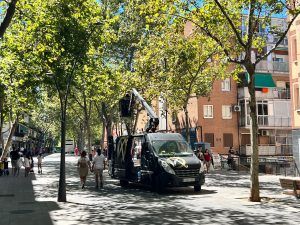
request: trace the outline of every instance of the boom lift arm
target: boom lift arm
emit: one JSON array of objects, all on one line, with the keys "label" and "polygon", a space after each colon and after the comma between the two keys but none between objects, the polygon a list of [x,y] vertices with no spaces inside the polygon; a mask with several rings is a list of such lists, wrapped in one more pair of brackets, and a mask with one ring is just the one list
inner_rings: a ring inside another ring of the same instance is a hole
[{"label": "boom lift arm", "polygon": [[132,95],[137,98],[138,101],[140,102],[147,112],[147,113],[150,118],[150,120],[148,122],[148,127],[146,128],[146,132],[155,132],[159,123],[159,119],[156,114],[153,110],[151,106],[149,106],[149,105],[139,93],[134,87],[132,90]]}]

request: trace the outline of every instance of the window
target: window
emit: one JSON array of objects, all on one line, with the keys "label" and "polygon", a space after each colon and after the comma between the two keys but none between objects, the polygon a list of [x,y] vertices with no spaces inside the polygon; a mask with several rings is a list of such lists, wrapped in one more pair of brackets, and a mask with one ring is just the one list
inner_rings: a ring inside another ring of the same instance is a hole
[{"label": "window", "polygon": [[211,147],[214,147],[214,133],[206,133],[205,132],[204,137],[205,142],[210,143]]},{"label": "window", "polygon": [[230,105],[222,105],[222,118],[225,119],[232,119],[232,106]]},{"label": "window", "polygon": [[285,90],[286,86],[286,82],[284,81],[276,81],[276,87],[279,88],[284,88]]},{"label": "window", "polygon": [[222,91],[230,91],[230,78],[226,78],[226,79],[222,81],[221,87]]},{"label": "window", "polygon": [[277,57],[273,59],[273,61],[278,62],[284,62],[283,58],[277,58]]},{"label": "window", "polygon": [[204,118],[213,118],[213,105],[204,105],[203,108],[203,112]]},{"label": "window", "polygon": [[299,87],[295,85],[294,86],[294,110],[298,110],[297,111],[299,110],[299,104],[300,106],[299,101]]},{"label": "window", "polygon": [[269,116],[268,109],[268,102],[266,101],[257,101],[257,107],[258,125],[260,125],[264,126],[268,125],[268,114]]},{"label": "window", "polygon": [[297,42],[296,38],[293,38],[292,41],[292,49],[291,47],[292,51],[292,55],[291,53],[292,57],[292,61],[297,61]]},{"label": "window", "polygon": [[224,133],[223,136],[223,147],[233,147],[233,134],[231,133]]}]

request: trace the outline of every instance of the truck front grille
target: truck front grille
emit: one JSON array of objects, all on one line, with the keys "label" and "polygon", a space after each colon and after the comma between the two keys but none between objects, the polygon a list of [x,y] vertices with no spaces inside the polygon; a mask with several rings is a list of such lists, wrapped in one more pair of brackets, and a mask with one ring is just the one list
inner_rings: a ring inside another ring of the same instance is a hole
[{"label": "truck front grille", "polygon": [[192,178],[194,178],[198,176],[199,174],[199,169],[193,169],[187,170],[189,169],[184,170],[180,169],[182,170],[175,170],[177,169],[174,170],[177,176],[181,178],[187,177]]}]

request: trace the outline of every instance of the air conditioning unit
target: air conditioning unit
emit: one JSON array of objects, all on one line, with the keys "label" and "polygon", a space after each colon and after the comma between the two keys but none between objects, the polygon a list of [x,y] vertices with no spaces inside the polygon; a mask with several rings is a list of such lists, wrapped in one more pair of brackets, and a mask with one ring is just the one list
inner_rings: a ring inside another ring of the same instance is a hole
[{"label": "air conditioning unit", "polygon": [[261,136],[269,136],[269,134],[270,134],[268,130],[261,130]]},{"label": "air conditioning unit", "polygon": [[238,112],[242,111],[241,110],[241,106],[239,105],[234,105],[233,107],[233,111]]}]

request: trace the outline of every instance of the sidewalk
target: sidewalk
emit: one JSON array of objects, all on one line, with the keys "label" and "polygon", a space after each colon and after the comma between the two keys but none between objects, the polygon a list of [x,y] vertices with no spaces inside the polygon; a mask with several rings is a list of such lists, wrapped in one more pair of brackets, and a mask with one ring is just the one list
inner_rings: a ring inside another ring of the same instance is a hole
[{"label": "sidewalk", "polygon": [[52,221],[49,215],[50,211],[59,209],[57,204],[55,202],[47,201],[40,202],[36,201],[33,189],[32,180],[35,180],[35,175],[30,173],[30,177],[24,177],[24,171],[23,169],[18,177],[10,176],[12,175],[0,177],[0,207],[1,205],[0,214],[0,225],[33,225],[37,224],[48,225],[53,225]]},{"label": "sidewalk", "polygon": [[66,156],[67,203],[58,203],[57,198],[59,167],[59,154],[46,156],[43,169],[43,174],[31,174],[30,178],[24,178],[24,171],[21,172],[20,177],[0,177],[0,225],[57,225],[132,224],[206,224],[296,224],[300,224],[300,202],[292,196],[282,194],[282,190],[279,184],[279,176],[270,176],[266,175],[260,176],[262,203],[248,202],[250,181],[247,173],[237,173],[233,171],[217,171],[207,174],[206,182],[200,193],[194,193],[193,187],[169,189],[167,193],[161,195],[151,192],[149,188],[132,185],[125,189],[121,188],[117,181],[109,178],[106,170],[106,179],[104,189],[95,190],[93,177],[90,173],[87,182],[87,188],[82,190],[80,186],[76,168],[77,157],[71,156]]}]

